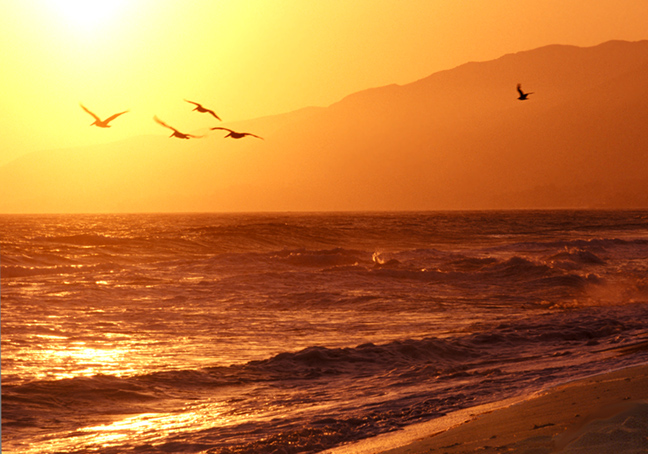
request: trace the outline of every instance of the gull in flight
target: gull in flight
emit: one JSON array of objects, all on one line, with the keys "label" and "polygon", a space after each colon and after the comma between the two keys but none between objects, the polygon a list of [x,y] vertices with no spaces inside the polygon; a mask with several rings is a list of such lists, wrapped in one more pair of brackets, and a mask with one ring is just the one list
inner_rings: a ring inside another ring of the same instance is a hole
[{"label": "gull in flight", "polygon": [[533,94],[533,92],[525,93],[523,92],[521,88],[521,84],[518,83],[517,86],[517,90],[519,94],[519,97],[516,99],[523,100],[527,100],[528,95]]},{"label": "gull in flight", "polygon": [[185,99],[186,102],[193,104],[196,106],[193,110],[203,113],[208,113],[210,114],[220,121],[222,121],[213,110],[208,109],[204,107],[199,103],[191,101]]},{"label": "gull in flight", "polygon": [[90,125],[96,125],[97,127],[106,128],[110,127],[109,123],[116,118],[121,115],[128,112],[128,110],[123,112],[117,113],[109,117],[104,120],[102,120],[95,114],[88,109],[80,103],[81,108],[93,117],[96,120]]},{"label": "gull in flight", "polygon": [[169,129],[173,130],[173,132],[170,137],[176,137],[182,139],[196,138],[200,138],[204,136],[199,136],[188,134],[182,133],[170,126],[165,123],[156,116],[154,116],[154,120],[159,124]]},{"label": "gull in flight", "polygon": [[251,133],[245,132],[237,132],[227,128],[221,127],[213,127],[212,130],[223,130],[228,131],[228,133],[225,137],[225,138],[230,137],[234,139],[238,139],[242,138],[246,136],[250,136],[258,138],[263,140],[263,138],[257,135]]}]

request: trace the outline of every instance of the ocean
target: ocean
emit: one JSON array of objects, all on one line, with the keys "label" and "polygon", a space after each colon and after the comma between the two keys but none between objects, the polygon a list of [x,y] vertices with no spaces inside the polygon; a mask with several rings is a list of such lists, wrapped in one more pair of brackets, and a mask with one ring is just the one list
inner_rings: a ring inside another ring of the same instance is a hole
[{"label": "ocean", "polygon": [[648,211],[559,211],[460,212],[58,215],[1,215],[0,220],[2,331],[2,451],[9,453],[314,453],[435,419],[457,410],[529,394],[566,381],[648,362]]}]

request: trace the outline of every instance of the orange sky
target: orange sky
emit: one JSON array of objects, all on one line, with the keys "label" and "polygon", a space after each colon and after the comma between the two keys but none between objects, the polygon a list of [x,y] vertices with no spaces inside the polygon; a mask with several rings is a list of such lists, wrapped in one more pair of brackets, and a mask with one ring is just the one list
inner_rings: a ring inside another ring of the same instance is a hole
[{"label": "orange sky", "polygon": [[[377,0],[284,0],[277,2],[262,0],[98,0],[1,0],[0,30],[2,102],[0,106],[0,165],[30,151],[109,142],[143,134],[167,134],[151,120],[155,114],[181,129],[195,119],[183,98],[200,101],[214,109],[225,120],[239,120],[295,110],[307,106],[326,106],[357,90],[394,83],[407,83],[465,62],[494,59],[502,55],[554,43],[590,46],[612,39],[637,40],[648,38],[648,2],[641,0],[541,0],[525,2],[500,0],[462,2],[454,0],[413,0],[405,2]],[[92,118],[78,107],[81,101],[102,118],[130,108],[130,112],[114,121],[112,129],[89,128]]]}]

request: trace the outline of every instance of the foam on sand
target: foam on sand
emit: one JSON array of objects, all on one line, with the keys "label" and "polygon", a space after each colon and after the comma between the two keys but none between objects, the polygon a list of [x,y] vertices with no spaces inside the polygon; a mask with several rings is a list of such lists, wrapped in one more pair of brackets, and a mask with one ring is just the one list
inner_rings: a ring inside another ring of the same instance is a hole
[{"label": "foam on sand", "polygon": [[545,454],[557,452],[575,454],[586,453],[609,454],[648,453],[648,364],[595,376],[561,385],[518,402],[511,401],[500,404],[498,409],[483,407],[464,410],[439,421],[434,425],[422,426],[382,438],[378,437],[355,446],[349,446],[333,451],[339,453],[369,453],[402,454],[435,453],[460,454],[478,452],[483,454],[507,452]]}]

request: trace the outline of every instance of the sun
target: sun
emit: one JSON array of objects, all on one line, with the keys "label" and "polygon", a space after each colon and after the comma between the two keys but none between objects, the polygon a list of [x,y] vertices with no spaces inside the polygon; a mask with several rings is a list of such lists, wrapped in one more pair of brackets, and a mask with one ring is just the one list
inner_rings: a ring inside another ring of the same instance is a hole
[{"label": "sun", "polygon": [[59,14],[64,21],[70,26],[87,31],[99,29],[112,22],[127,3],[127,0],[45,0],[51,7],[54,13]]}]

